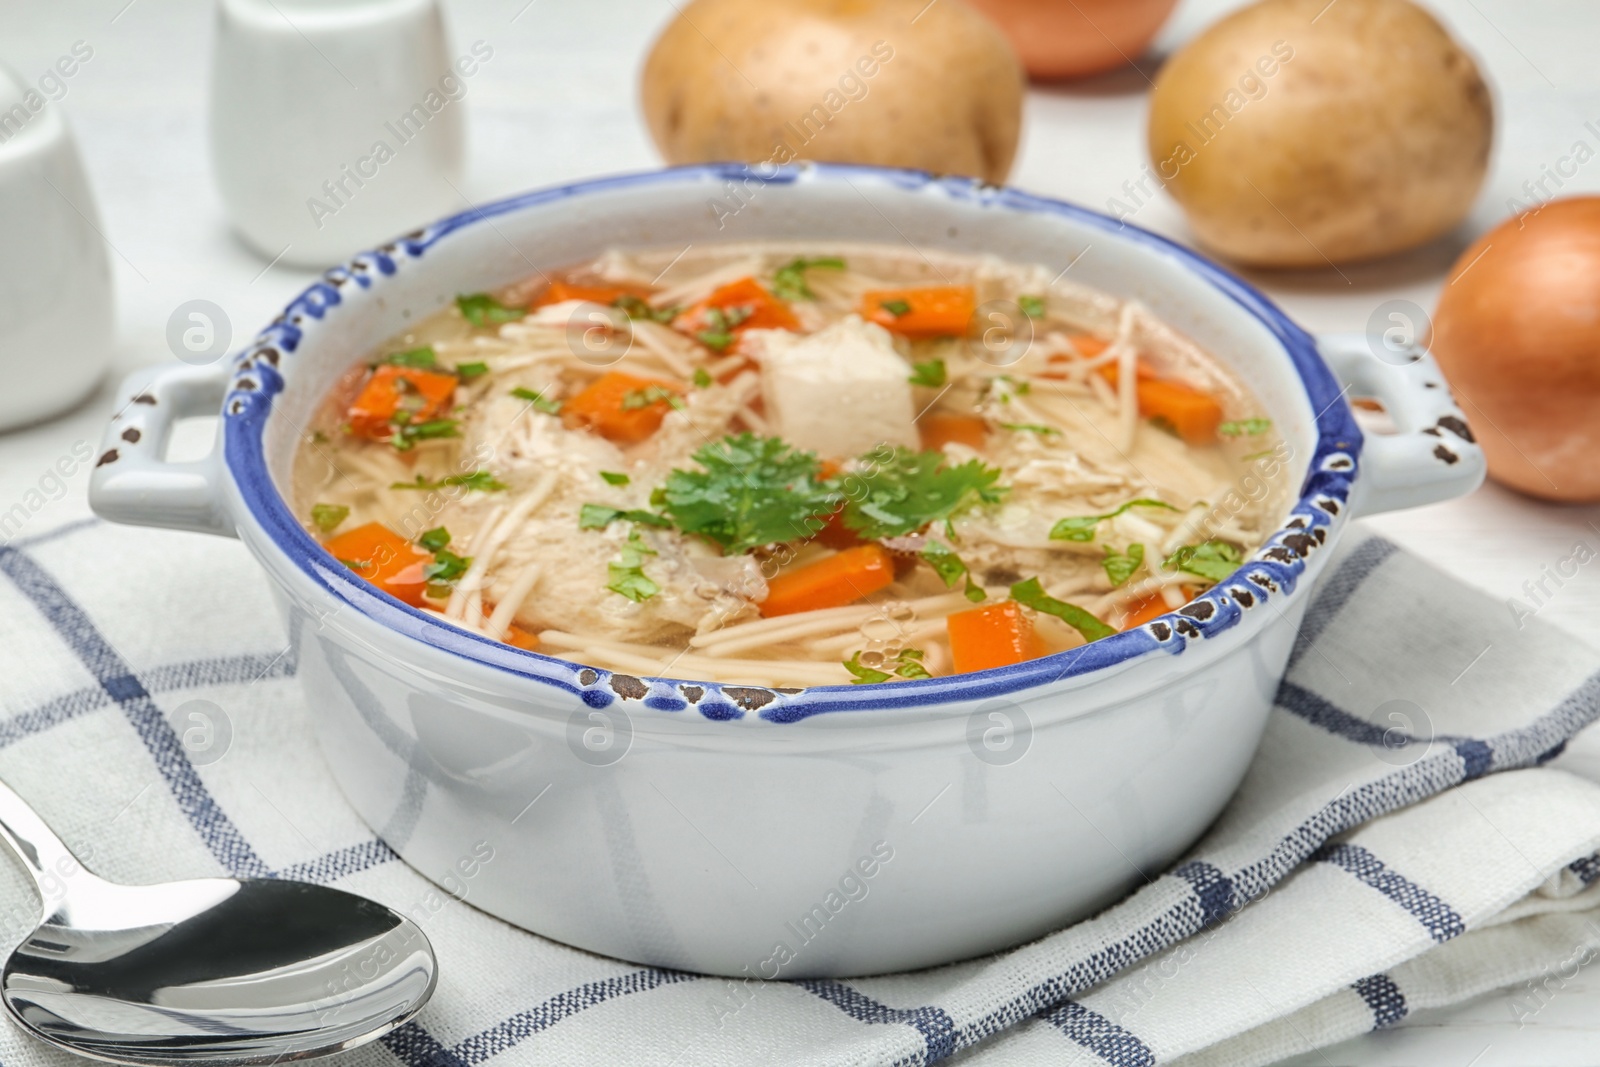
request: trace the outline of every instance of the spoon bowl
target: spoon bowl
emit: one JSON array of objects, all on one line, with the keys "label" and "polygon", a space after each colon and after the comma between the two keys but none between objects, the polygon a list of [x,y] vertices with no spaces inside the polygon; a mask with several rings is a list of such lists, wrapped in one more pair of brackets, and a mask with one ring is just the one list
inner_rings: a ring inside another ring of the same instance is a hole
[{"label": "spoon bowl", "polygon": [[243,1065],[314,1057],[353,1048],[397,1028],[418,1012],[436,987],[437,965],[430,944],[418,926],[385,906],[337,889],[288,880],[212,878],[139,886],[111,884],[83,868],[14,793],[0,783],[0,832],[37,880],[44,899],[44,920],[14,951],[0,973],[0,996],[12,1018],[33,1035],[70,1052],[124,1064]]}]

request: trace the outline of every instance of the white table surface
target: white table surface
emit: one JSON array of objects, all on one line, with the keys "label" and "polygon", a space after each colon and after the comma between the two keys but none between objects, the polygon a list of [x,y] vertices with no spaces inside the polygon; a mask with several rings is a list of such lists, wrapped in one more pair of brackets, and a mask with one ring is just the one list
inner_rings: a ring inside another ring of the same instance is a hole
[{"label": "white table surface", "polygon": [[[232,236],[210,179],[205,141],[205,98],[212,14],[207,0],[0,0],[0,58],[26,76],[38,74],[80,38],[96,50],[59,103],[75,129],[113,251],[120,323],[113,375],[171,359],[164,338],[168,314],[187,299],[207,298],[226,309],[238,340],[264,325],[313,275],[266,264]],[[476,202],[579,177],[651,167],[659,163],[636,111],[636,73],[645,48],[674,10],[668,0],[444,0],[454,42],[489,41],[497,56],[474,78],[465,101],[470,127],[469,172],[462,191]],[[1489,179],[1472,216],[1459,233],[1431,247],[1378,265],[1251,277],[1310,330],[1362,330],[1377,304],[1399,296],[1431,309],[1448,266],[1470,240],[1507,214],[1507,200],[1581,138],[1600,148],[1583,123],[1600,119],[1600,5],[1591,0],[1426,0],[1479,58],[1497,92],[1497,146]],[[1323,1067],[1435,1064],[1447,1067],[1571,1067],[1600,1064],[1600,981],[1585,970],[1525,1027],[1518,1027],[1506,994],[1491,995],[1450,1011],[1417,1015],[1398,1028],[1293,1060]],[[1372,520],[1382,533],[1501,599],[1511,597],[1581,540],[1600,549],[1600,508],[1540,504],[1491,485],[1467,499]],[[1143,165],[1146,64],[1078,85],[1032,91],[1014,185],[1101,208]],[[107,386],[78,410],[51,423],[0,437],[0,510],[17,500],[74,441],[96,442],[112,400]],[[1590,564],[1556,593],[1539,614],[1600,646],[1600,565]],[[1156,51],[1187,38],[1238,0],[1182,0]],[[66,496],[35,515],[21,535],[88,514],[81,471]],[[1137,223],[1183,240],[1188,237],[1179,208],[1163,196],[1139,211]],[[1600,735],[1577,741],[1559,764],[1600,780]],[[1600,163],[1591,163],[1563,191],[1600,191]]]}]

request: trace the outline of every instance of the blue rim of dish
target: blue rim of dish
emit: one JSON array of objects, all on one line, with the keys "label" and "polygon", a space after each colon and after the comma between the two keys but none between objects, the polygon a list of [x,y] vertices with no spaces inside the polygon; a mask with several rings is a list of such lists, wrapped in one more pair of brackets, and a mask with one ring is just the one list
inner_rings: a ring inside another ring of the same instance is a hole
[{"label": "blue rim of dish", "polygon": [[[1205,641],[1232,629],[1270,597],[1292,594],[1308,562],[1345,520],[1364,440],[1336,379],[1318,353],[1314,340],[1253,287],[1220,266],[1161,236],[1086,208],[970,179],[870,166],[806,163],[783,166],[708,164],[602,178],[515,196],[453,215],[330,270],[303,292],[234,361],[234,373],[223,403],[224,459],[245,505],[276,546],[323,591],[382,625],[465,659],[566,690],[596,709],[620,700],[670,714],[695,709],[704,720],[735,721],[751,715],[775,723],[795,722],[826,712],[890,710],[996,698],[1121,664],[1159,650],[1178,656],[1194,641]],[[1067,651],[1006,667],[925,680],[788,689],[627,675],[520,650],[462,630],[379,592],[332,559],[294,517],[269,476],[262,438],[275,396],[283,389],[282,363],[293,358],[305,334],[348,301],[344,291],[370,292],[453,233],[501,215],[593,193],[669,183],[700,182],[719,188],[728,180],[784,185],[800,182],[872,182],[902,191],[936,191],[956,201],[1004,211],[1049,214],[1106,231],[1180,263],[1251,314],[1274,335],[1291,361],[1314,411],[1318,438],[1299,497],[1283,523],[1234,574],[1186,605],[1141,626]]]}]

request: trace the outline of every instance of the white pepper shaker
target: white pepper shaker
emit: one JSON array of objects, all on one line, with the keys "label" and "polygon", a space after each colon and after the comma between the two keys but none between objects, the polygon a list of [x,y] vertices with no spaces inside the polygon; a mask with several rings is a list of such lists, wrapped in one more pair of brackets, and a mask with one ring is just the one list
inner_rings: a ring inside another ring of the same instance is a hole
[{"label": "white pepper shaker", "polygon": [[69,126],[48,87],[61,84],[59,77],[41,88],[0,63],[0,381],[0,431],[36,422],[63,412],[85,398],[97,386],[110,360],[114,330],[114,299],[108,255],[93,197]]},{"label": "white pepper shaker", "polygon": [[474,76],[494,51],[483,41],[455,56],[450,53],[437,0],[219,0],[210,97],[211,156],[217,185],[235,228],[248,244],[270,260],[317,268],[329,265],[467,205],[459,191],[463,153],[463,104]]}]

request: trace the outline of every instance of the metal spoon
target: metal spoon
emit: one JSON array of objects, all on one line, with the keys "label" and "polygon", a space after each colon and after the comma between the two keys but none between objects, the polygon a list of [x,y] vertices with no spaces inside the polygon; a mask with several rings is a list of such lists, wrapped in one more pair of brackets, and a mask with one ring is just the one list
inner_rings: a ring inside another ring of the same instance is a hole
[{"label": "metal spoon", "polygon": [[338,890],[289,880],[211,878],[142,886],[110,884],[85,869],[21,798],[0,783],[0,835],[33,876],[43,898],[43,921],[10,956],[0,977],[0,995],[13,1018],[31,1033],[64,1050],[126,1064],[243,1065],[320,1056],[364,1044],[400,1026],[421,1008],[435,988],[437,965],[430,945],[418,926],[382,905]]}]

